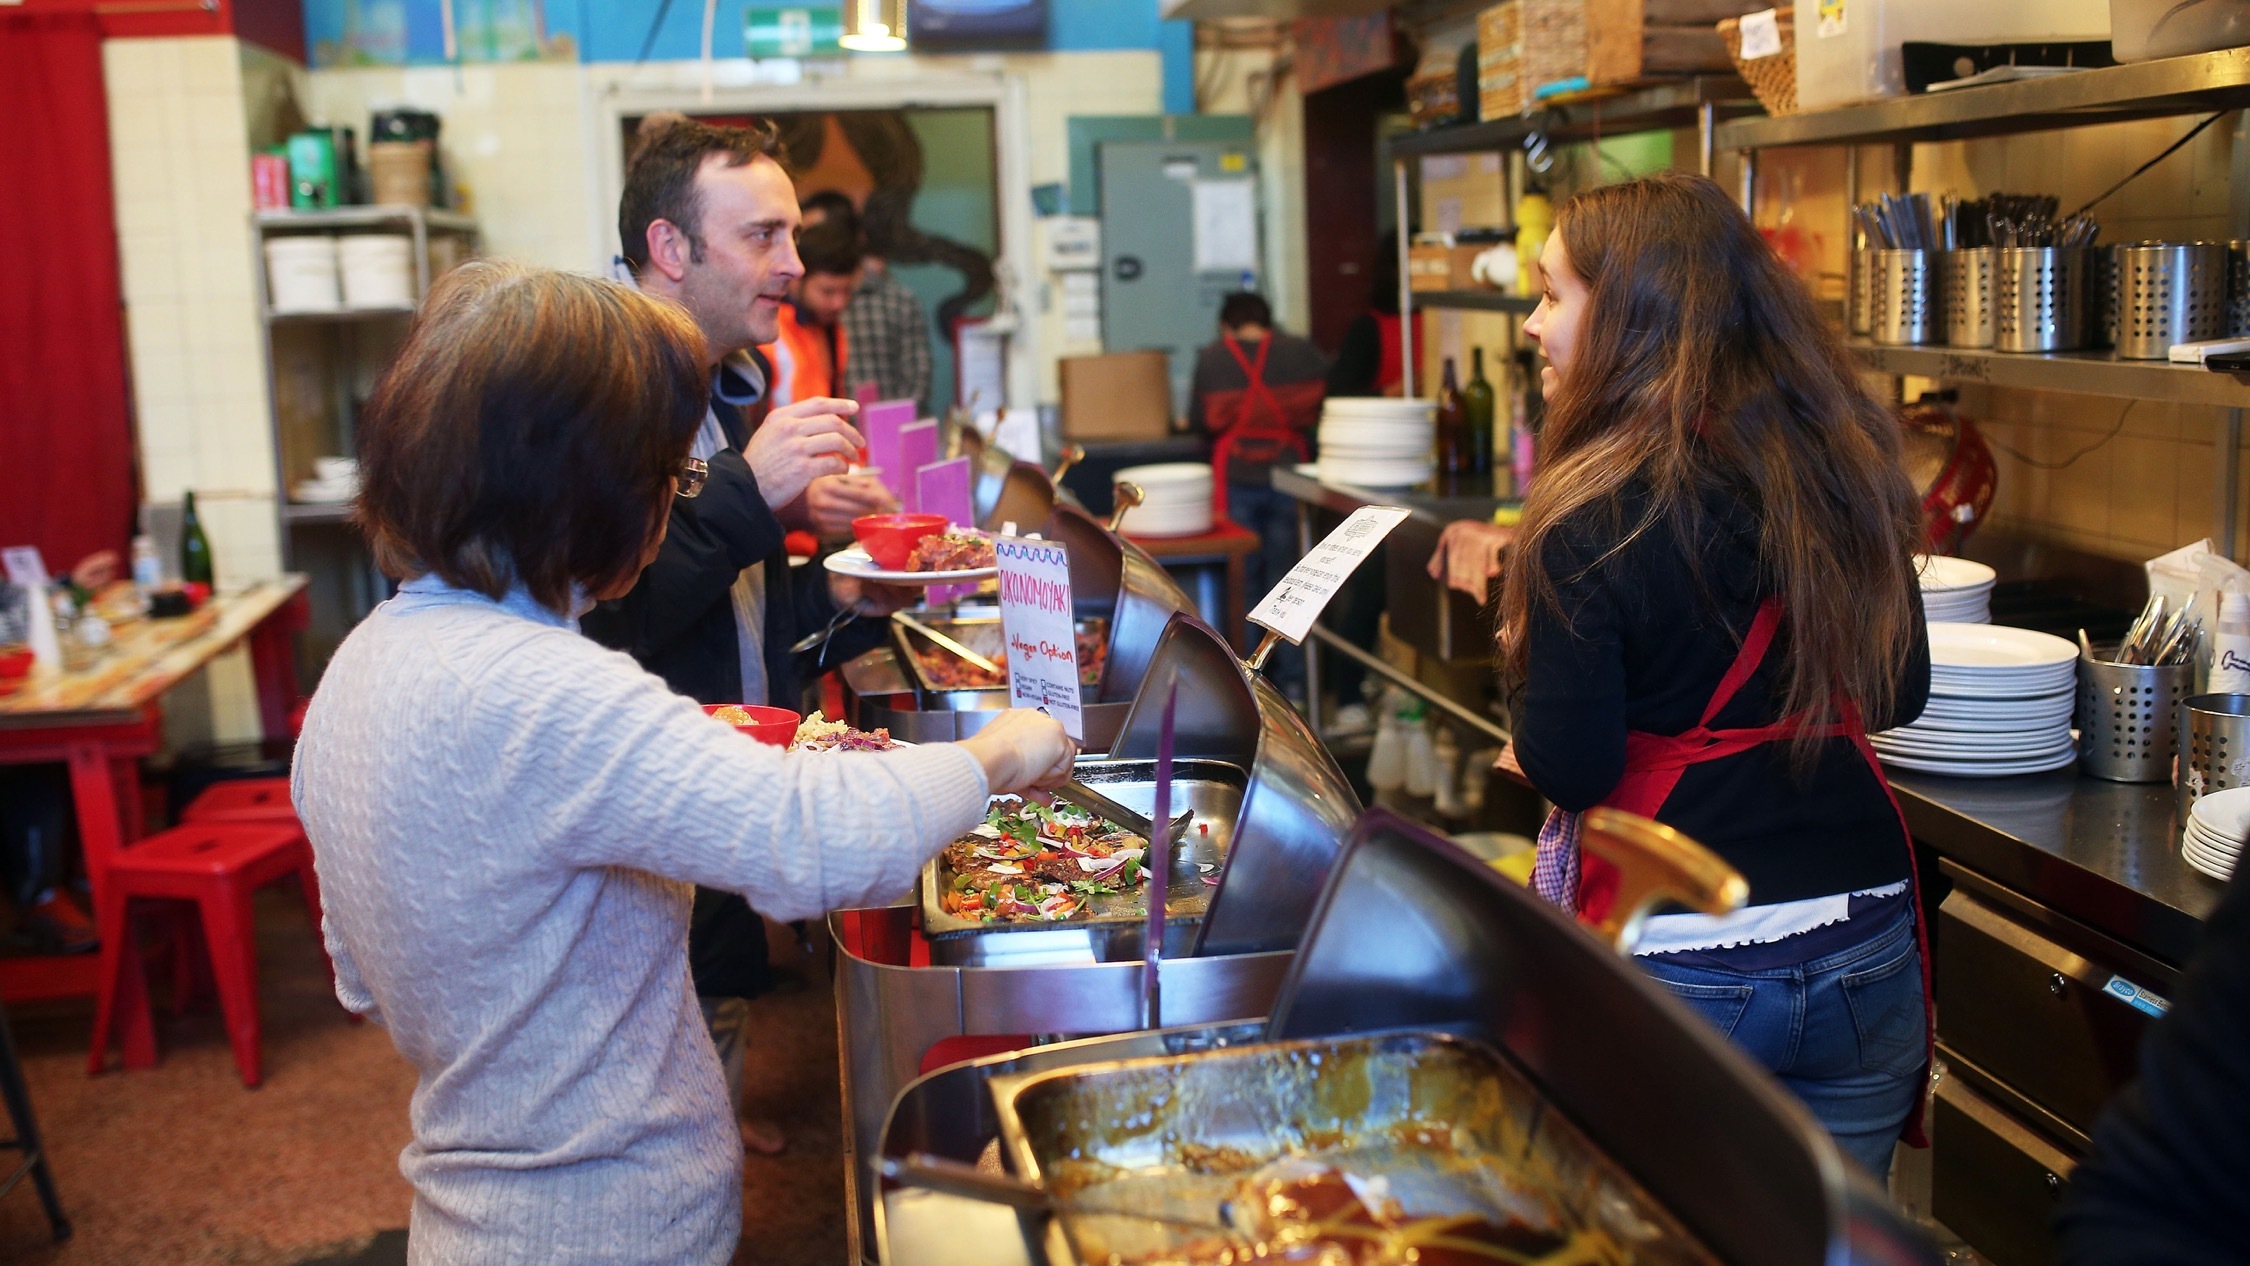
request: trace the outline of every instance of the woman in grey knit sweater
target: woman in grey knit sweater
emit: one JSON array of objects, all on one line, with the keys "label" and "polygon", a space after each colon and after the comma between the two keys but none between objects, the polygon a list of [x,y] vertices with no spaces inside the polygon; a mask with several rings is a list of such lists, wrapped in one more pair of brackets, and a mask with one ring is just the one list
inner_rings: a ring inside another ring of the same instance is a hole
[{"label": "woman in grey knit sweater", "polygon": [[[502,265],[468,264],[438,283],[360,423],[363,492],[356,513],[386,571],[406,582],[337,649],[308,713],[295,764],[295,801],[315,851],[340,998],[383,1026],[419,1071],[402,1170],[416,1189],[408,1252],[413,1263],[725,1263],[740,1236],[741,1154],[718,1064],[691,990],[685,951],[691,884],[738,891],[769,917],[792,920],[907,890],[923,860],[981,819],[988,794],[1059,783],[1076,752],[1057,724],[1035,713],[1005,713],[973,739],[877,754],[787,755],[711,720],[632,661],[578,636],[574,617],[595,599],[628,589],[662,537],[671,496],[693,494],[682,461],[706,407],[702,336],[681,310],[614,283]],[[808,481],[831,461],[814,452],[800,465]],[[802,485],[761,490],[778,505]]]}]

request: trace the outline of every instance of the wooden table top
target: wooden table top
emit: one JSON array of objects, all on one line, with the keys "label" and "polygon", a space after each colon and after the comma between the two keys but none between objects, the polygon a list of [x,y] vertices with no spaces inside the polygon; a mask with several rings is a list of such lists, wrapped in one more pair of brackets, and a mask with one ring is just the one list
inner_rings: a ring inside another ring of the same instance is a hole
[{"label": "wooden table top", "polygon": [[114,640],[91,666],[75,672],[36,671],[17,693],[0,697],[0,729],[112,723],[130,720],[146,705],[241,642],[256,627],[307,586],[303,574],[289,574],[236,593],[216,596],[190,616],[159,620],[141,619],[116,627]]}]

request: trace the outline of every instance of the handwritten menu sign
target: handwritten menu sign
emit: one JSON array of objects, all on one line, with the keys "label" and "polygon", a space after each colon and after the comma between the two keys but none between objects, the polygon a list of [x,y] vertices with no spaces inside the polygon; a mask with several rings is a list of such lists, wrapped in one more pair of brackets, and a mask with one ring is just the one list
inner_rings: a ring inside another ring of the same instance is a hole
[{"label": "handwritten menu sign", "polygon": [[1080,681],[1075,646],[1075,622],[1067,554],[1063,545],[1002,535],[995,540],[1000,616],[1006,644],[1011,706],[1042,708],[1061,722],[1074,739],[1084,739]]},{"label": "handwritten menu sign", "polygon": [[1302,642],[1314,621],[1356,568],[1409,512],[1404,508],[1370,506],[1355,511],[1293,567],[1248,616],[1250,620],[1287,638],[1293,645]]}]

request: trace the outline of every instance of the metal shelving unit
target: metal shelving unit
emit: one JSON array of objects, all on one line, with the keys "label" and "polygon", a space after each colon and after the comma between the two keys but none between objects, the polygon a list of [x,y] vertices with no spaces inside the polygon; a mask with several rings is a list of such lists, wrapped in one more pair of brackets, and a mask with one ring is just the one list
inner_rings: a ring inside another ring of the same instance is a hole
[{"label": "metal shelving unit", "polygon": [[[1699,169],[1709,175],[1720,122],[1761,110],[1745,83],[1731,76],[1701,76],[1626,90],[1600,90],[1549,99],[1523,115],[1393,137],[1387,145],[1393,164],[1399,241],[1400,311],[1409,315],[1416,308],[1497,312],[1525,316],[1536,307],[1537,299],[1494,292],[1458,291],[1413,293],[1408,287],[1407,251],[1412,162],[1423,157],[1512,151],[1535,139],[1545,145],[1573,144],[1613,136],[1694,126],[1697,130]],[[1402,323],[1403,394],[1414,395],[1416,374],[1414,329],[1410,319]],[[1512,207],[1523,178],[1513,162],[1502,164],[1503,207]]]},{"label": "metal shelving unit", "polygon": [[[270,238],[310,234],[388,233],[410,238],[416,300],[428,292],[432,279],[430,242],[438,236],[459,239],[464,257],[475,252],[480,236],[476,220],[457,212],[401,205],[253,211],[253,273],[258,295],[271,406],[269,420],[275,460],[276,514],[284,566],[311,574],[315,643],[331,643],[384,597],[388,585],[357,540],[347,531],[349,505],[338,503],[295,503],[289,499],[294,479],[306,473],[294,439],[302,438],[304,392],[286,395],[281,379],[277,335],[298,349],[297,363],[302,364],[308,339],[316,350],[326,382],[315,453],[348,453],[352,448],[353,376],[367,355],[378,355],[399,336],[415,305],[306,312],[276,312],[270,307],[263,246]],[[297,429],[285,422],[285,399],[299,403]],[[325,658],[315,650],[313,666]]]},{"label": "metal shelving unit", "polygon": [[1789,116],[1741,118],[1718,125],[1716,146],[1739,151],[1810,145],[1924,142],[1978,138],[2250,106],[2250,48],[2081,71],[2009,83],[1912,95],[1868,104]]},{"label": "metal shelving unit", "polygon": [[1959,383],[2236,408],[2250,401],[2250,375],[2214,373],[2200,367],[2160,361],[2123,359],[2108,350],[2043,354],[2023,354],[1938,346],[1891,346],[1855,339],[1848,346],[1869,368],[1895,375],[1912,375]]},{"label": "metal shelving unit", "polygon": [[[2202,112],[2250,109],[2250,47],[1920,95],[1807,114],[1730,120],[1715,128],[1715,143],[1740,155],[1740,203],[1754,215],[1757,161],[1760,149],[1823,145],[1847,146],[1845,206],[1861,202],[1860,146],[1893,145],[1893,172],[1900,192],[1910,187],[1913,144],[2011,135]],[[1896,347],[1855,340],[1852,350],[1878,371],[1999,387],[2130,398],[2227,409],[2216,439],[2213,538],[2228,555],[2235,553],[2239,462],[2244,410],[2250,407],[2250,375],[2227,375],[2161,361],[2123,360],[2105,351],[2033,355],[1935,346]],[[2250,167],[2242,144],[2249,115],[2238,126],[2230,193],[2232,238],[2250,237]],[[1847,270],[1856,266],[1856,255],[1847,252]]]},{"label": "metal shelving unit", "polygon": [[1415,292],[1414,305],[1426,309],[1440,309],[1493,312],[1527,315],[1537,307],[1538,296],[1521,296],[1495,290],[1485,291],[1469,291]]}]

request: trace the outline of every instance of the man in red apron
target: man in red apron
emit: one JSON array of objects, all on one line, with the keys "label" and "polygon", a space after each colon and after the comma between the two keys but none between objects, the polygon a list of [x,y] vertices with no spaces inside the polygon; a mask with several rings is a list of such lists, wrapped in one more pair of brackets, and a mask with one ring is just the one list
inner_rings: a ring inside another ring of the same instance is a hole
[{"label": "man in red apron", "polygon": [[[1259,295],[1244,292],[1227,295],[1220,313],[1221,339],[1200,351],[1192,381],[1189,416],[1192,427],[1209,439],[1214,476],[1215,512],[1260,535],[1261,551],[1249,557],[1248,598],[1255,603],[1297,560],[1294,501],[1273,489],[1269,475],[1276,464],[1309,461],[1325,389],[1328,360],[1306,339],[1275,330],[1269,304]],[[1272,674],[1285,689],[1301,679],[1301,667],[1275,663]]]}]

